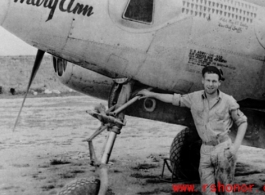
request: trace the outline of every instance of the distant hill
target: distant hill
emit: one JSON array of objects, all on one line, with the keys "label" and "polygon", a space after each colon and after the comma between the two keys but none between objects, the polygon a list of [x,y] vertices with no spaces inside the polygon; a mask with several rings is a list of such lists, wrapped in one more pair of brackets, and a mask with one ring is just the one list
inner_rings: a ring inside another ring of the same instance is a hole
[{"label": "distant hill", "polygon": [[[34,62],[36,56],[0,56],[0,85],[2,88],[2,93],[6,94],[10,93],[11,88],[15,89],[16,93],[21,93],[25,92]],[[54,71],[52,60],[52,57],[49,55],[45,55],[39,70],[32,84],[31,89],[38,91],[42,91],[45,89],[54,90],[58,90],[61,92],[68,92],[69,88],[60,83]]]}]

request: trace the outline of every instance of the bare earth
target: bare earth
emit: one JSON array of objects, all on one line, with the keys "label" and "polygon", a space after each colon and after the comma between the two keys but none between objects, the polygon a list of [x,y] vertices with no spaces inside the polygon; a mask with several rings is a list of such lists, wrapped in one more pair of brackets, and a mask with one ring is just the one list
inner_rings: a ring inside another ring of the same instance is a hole
[{"label": "bare earth", "polygon": [[[89,166],[89,156],[87,143],[81,141],[89,137],[101,123],[84,112],[93,109],[93,106],[103,101],[84,96],[71,96],[67,97],[54,97],[28,98],[25,104],[18,127],[15,132],[11,132],[22,100],[21,98],[12,98],[0,99],[0,125],[1,129],[0,146],[0,195],[53,195],[60,191],[62,187],[76,179],[90,177],[94,175],[94,167]],[[138,195],[159,194],[164,195],[179,194],[183,193],[173,193],[172,184],[163,182],[159,178],[162,169],[163,157],[167,157],[172,140],[183,127],[169,124],[135,118],[131,117],[127,117],[127,125],[124,127],[115,144],[111,159],[109,174],[110,185],[108,195]],[[265,150],[241,146],[239,153],[238,161],[237,174],[235,183],[240,184],[256,184],[252,192],[242,193],[234,193],[239,195],[244,194],[265,194],[262,189],[265,182]],[[100,155],[108,132],[105,132],[94,140],[94,144],[98,156]],[[164,175],[169,179],[170,175],[167,170]]]}]

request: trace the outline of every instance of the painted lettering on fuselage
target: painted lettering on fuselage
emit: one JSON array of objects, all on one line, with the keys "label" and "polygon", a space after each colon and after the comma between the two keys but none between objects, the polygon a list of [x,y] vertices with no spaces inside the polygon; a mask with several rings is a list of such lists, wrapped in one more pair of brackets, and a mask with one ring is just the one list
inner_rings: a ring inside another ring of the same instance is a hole
[{"label": "painted lettering on fuselage", "polygon": [[42,7],[50,9],[50,12],[46,22],[52,19],[57,8],[58,7],[61,12],[64,12],[76,14],[83,14],[83,15],[88,17],[95,13],[93,13],[93,7],[89,5],[79,4],[81,3],[75,3],[75,0],[71,0],[67,3],[66,4],[66,0],[14,0],[15,3],[20,2],[20,3],[24,3],[28,5],[39,7],[43,6]]},{"label": "painted lettering on fuselage", "polygon": [[189,55],[189,63],[196,64],[201,64],[206,66],[209,65],[214,62],[227,63],[227,59],[226,61],[223,56],[219,55],[209,54],[205,52],[201,51],[199,51],[191,49]]},{"label": "painted lettering on fuselage", "polygon": [[244,31],[242,30],[247,30],[248,28],[248,24],[245,23],[240,21],[234,21],[230,19],[224,18],[220,18],[218,25],[219,27],[228,29],[228,31],[233,31],[238,33],[242,33]]},{"label": "painted lettering on fuselage", "polygon": [[189,59],[188,64],[192,66],[206,66],[213,65],[217,66],[221,68],[227,68],[232,70],[236,70],[234,69],[236,68],[228,64],[226,59],[221,55],[212,54],[210,53],[206,53],[206,52],[193,49],[191,49],[189,53]]}]

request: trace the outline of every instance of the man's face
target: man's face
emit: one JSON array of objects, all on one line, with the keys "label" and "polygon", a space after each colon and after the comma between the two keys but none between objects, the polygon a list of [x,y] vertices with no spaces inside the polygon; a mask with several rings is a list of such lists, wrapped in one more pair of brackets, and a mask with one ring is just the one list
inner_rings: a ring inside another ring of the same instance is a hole
[{"label": "man's face", "polygon": [[219,80],[219,76],[217,74],[213,73],[205,73],[205,74],[202,80],[202,84],[204,85],[204,89],[207,94],[212,95],[217,92],[218,89],[221,84]]}]

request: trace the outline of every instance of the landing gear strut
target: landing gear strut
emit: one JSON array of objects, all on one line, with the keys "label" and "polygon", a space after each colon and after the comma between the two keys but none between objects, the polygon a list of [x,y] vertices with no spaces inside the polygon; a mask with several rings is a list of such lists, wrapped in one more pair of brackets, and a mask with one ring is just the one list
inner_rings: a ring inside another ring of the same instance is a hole
[{"label": "landing gear strut", "polygon": [[[82,195],[86,194],[91,195],[105,195],[108,189],[108,163],[117,135],[120,134],[122,128],[125,124],[124,115],[125,117],[124,111],[128,106],[132,104],[140,98],[139,96],[136,96],[130,100],[129,99],[131,95],[134,82],[126,80],[120,81],[114,84],[113,93],[116,93],[110,95],[116,102],[116,104],[109,109],[105,111],[105,107],[101,104],[95,108],[93,112],[89,112],[90,115],[96,118],[101,121],[101,125],[89,138],[84,140],[88,142],[90,157],[91,161],[91,165],[95,166],[99,173],[100,181],[93,178],[89,180],[87,179],[83,179],[83,183],[81,180],[74,183],[66,187],[59,195]],[[106,129],[109,131],[109,135],[107,139],[103,155],[102,156],[100,161],[96,156],[92,140]],[[120,93],[117,95],[117,91]],[[120,89],[116,90],[115,89]]]}]

